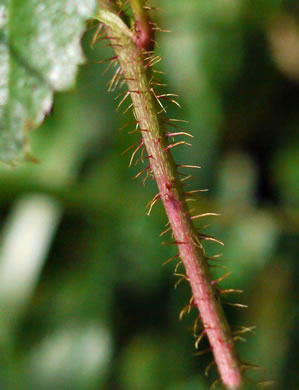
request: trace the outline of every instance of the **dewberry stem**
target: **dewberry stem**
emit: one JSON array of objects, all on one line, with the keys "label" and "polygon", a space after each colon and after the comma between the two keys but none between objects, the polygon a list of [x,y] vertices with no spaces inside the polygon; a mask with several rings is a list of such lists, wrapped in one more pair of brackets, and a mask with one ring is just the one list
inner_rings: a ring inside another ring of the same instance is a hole
[{"label": "dewberry stem", "polygon": [[[117,14],[110,0],[102,0],[101,7],[97,19],[105,24],[107,32],[119,61],[123,78],[126,80],[133,104],[133,111],[143,138],[142,142],[146,148],[151,169],[154,175],[159,191],[158,198],[163,202],[178,249],[186,271],[186,276],[190,283],[193,296],[193,303],[198,309],[200,317],[210,344],[221,379],[226,388],[232,390],[240,389],[242,385],[242,368],[237,355],[232,335],[221,305],[215,286],[212,281],[204,249],[200,241],[200,237],[193,224],[190,214],[186,205],[184,192],[177,171],[161,119],[161,115],[165,110],[154,91],[151,81],[151,62],[145,62],[144,49],[147,49],[146,45],[142,48],[136,39],[136,35],[122,20]],[[133,10],[136,2],[132,1]]]}]

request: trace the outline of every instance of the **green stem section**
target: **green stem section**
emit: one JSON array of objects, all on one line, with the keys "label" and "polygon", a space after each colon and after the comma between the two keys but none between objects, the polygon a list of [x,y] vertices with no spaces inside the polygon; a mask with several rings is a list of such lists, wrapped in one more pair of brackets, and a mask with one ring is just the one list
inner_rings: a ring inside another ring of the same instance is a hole
[{"label": "green stem section", "polygon": [[166,135],[161,122],[161,108],[158,104],[158,100],[150,80],[152,74],[150,66],[146,66],[144,59],[145,55],[137,46],[132,32],[115,13],[108,12],[112,5],[108,0],[109,8],[105,7],[107,0],[101,4],[102,9],[96,18],[106,25],[107,33],[120,63],[122,75],[127,82],[128,92],[132,99],[133,105],[133,111],[143,137],[141,142],[146,148],[149,158],[150,168],[153,173],[159,189],[159,193],[154,199],[162,199],[179,252],[186,271],[186,276],[190,283],[193,295],[193,303],[198,309],[205,333],[209,340],[222,381],[227,388],[231,390],[241,389],[242,381],[242,368],[237,355],[230,329],[224,314],[214,283],[212,282],[207,261],[203,247],[200,241],[200,236],[193,225],[190,214],[185,202],[185,196],[170,149]]}]

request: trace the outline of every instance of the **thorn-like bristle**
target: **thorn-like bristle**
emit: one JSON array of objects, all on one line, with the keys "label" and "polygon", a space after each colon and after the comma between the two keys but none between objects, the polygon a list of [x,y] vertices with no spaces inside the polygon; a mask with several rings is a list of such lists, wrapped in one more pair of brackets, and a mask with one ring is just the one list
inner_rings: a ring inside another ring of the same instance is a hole
[{"label": "thorn-like bristle", "polygon": [[249,370],[264,370],[266,369],[262,366],[249,363],[245,362],[242,361],[241,364],[241,369],[242,371]]},{"label": "thorn-like bristle", "polygon": [[221,380],[219,378],[215,380],[212,384],[210,388],[210,390],[214,390],[219,383],[220,385]]},{"label": "thorn-like bristle", "polygon": [[128,131],[129,136],[130,135],[135,133],[145,131],[141,129],[139,129],[136,125],[136,128],[134,130]]},{"label": "thorn-like bristle", "polygon": [[201,351],[197,352],[196,352],[192,355],[196,356],[201,356],[211,352],[211,348],[208,348]]},{"label": "thorn-like bristle", "polygon": [[129,4],[129,0],[125,0],[124,3],[122,0],[118,0],[118,3],[117,1],[119,8],[119,15],[124,12],[125,12],[125,7]]},{"label": "thorn-like bristle", "polygon": [[156,52],[153,50],[144,50],[143,53],[144,57],[146,55],[152,55]]},{"label": "thorn-like bristle", "polygon": [[[117,44],[112,43],[108,44],[105,46],[114,48],[116,47],[123,48],[124,46],[120,44]],[[107,37],[107,39],[111,39],[109,40],[113,39],[117,40],[119,38]]]},{"label": "thorn-like bristle", "polygon": [[[130,95],[130,92],[126,92],[125,95],[118,105],[116,109],[117,112],[121,106]],[[117,96],[116,100],[118,98]]]},{"label": "thorn-like bristle", "polygon": [[[112,65],[115,65],[115,62],[114,61],[110,61],[108,65],[102,74],[102,76],[106,74]],[[109,85],[109,81],[107,84],[107,86]],[[109,92],[109,88],[108,87],[108,92]]]},{"label": "thorn-like bristle", "polygon": [[162,122],[168,126],[174,127],[175,128],[179,130],[182,130],[183,133],[185,133],[189,134],[184,127],[181,126],[176,124],[177,123],[169,122],[169,121],[164,119]]},{"label": "thorn-like bristle", "polygon": [[114,56],[112,57],[111,57],[107,59],[99,61],[96,61],[97,64],[102,64],[108,62],[112,62],[113,64],[113,62],[118,60],[118,56]]},{"label": "thorn-like bristle", "polygon": [[180,176],[187,177],[190,176],[186,174],[178,171],[178,175]]},{"label": "thorn-like bristle", "polygon": [[112,78],[108,83],[108,92],[111,92],[115,90],[122,76],[121,71],[121,67],[119,66],[116,70]]},{"label": "thorn-like bristle", "polygon": [[181,183],[186,181],[190,179],[191,177],[192,179],[192,175],[189,175],[181,179],[180,180]]},{"label": "thorn-like bristle", "polygon": [[[182,168],[200,169],[201,169],[201,166],[195,165],[181,164],[177,164],[177,167]],[[201,192],[203,190],[194,190],[193,193],[197,192]]]},{"label": "thorn-like bristle", "polygon": [[184,133],[189,134],[184,127],[183,127],[177,124],[180,123],[185,123],[184,121],[176,120],[174,118],[172,119],[163,119],[162,121],[165,125],[176,128],[176,129],[180,130]]},{"label": "thorn-like bristle", "polygon": [[136,120],[134,120],[129,122],[128,122],[124,125],[121,127],[120,128],[121,132],[123,130],[127,127],[133,125],[133,124],[136,125],[136,129],[138,125],[139,127],[139,122],[138,120],[136,124]]},{"label": "thorn-like bristle", "polygon": [[203,338],[206,334],[206,331],[205,328],[197,338],[195,342],[195,349],[198,349],[198,347]]},{"label": "thorn-like bristle", "polygon": [[[214,213],[204,213],[202,214],[196,215],[191,217],[192,221],[193,220],[209,216],[220,216],[220,214]],[[194,190],[196,191],[191,191],[186,194],[194,193],[202,191],[200,190]]]},{"label": "thorn-like bristle", "polygon": [[190,122],[185,120],[173,118],[168,118],[167,121],[170,122],[177,122],[189,124]]},{"label": "thorn-like bristle", "polygon": [[180,96],[176,94],[172,94],[168,93],[169,94],[162,94],[156,97],[160,98],[164,98],[174,96],[172,97],[176,97]]},{"label": "thorn-like bristle", "polygon": [[199,228],[202,230],[209,228],[211,225],[212,224],[206,224],[202,226]]},{"label": "thorn-like bristle", "polygon": [[159,193],[148,203],[149,204],[145,207],[150,209],[148,210],[147,215],[148,216],[149,216],[151,212],[153,207],[158,201],[161,197],[160,193]]},{"label": "thorn-like bristle", "polygon": [[222,276],[215,280],[211,282],[212,285],[216,285],[220,283],[227,278],[232,274],[232,272],[228,272],[226,273]]},{"label": "thorn-like bristle", "polygon": [[167,242],[162,242],[162,245],[166,246],[175,245],[183,245],[190,244],[189,242],[175,241],[169,241]]},{"label": "thorn-like bristle", "polygon": [[173,144],[168,145],[165,149],[166,152],[171,149],[177,146],[182,145],[192,146],[191,144],[186,142],[187,141],[180,141],[178,142],[177,142]]},{"label": "thorn-like bristle", "polygon": [[156,80],[152,79],[150,82],[150,85],[154,85],[164,87],[168,86],[166,85],[168,84],[157,82]]},{"label": "thorn-like bristle", "polygon": [[217,243],[222,246],[224,246],[224,243],[221,241],[212,236],[206,235],[202,233],[200,233],[199,236],[200,239],[203,240],[208,241],[212,241]]},{"label": "thorn-like bristle", "polygon": [[191,308],[192,310],[192,304],[191,306],[190,301],[181,311],[179,315],[179,320],[182,320],[184,316],[184,315],[189,314],[190,314]]},{"label": "thorn-like bristle", "polygon": [[211,256],[207,256],[206,259],[209,260],[216,261],[220,261],[219,259],[224,255],[222,254],[216,254],[218,255]]},{"label": "thorn-like bristle", "polygon": [[154,53],[154,51],[147,51],[144,56],[144,60],[147,61],[151,62],[156,60],[159,59],[163,59],[158,55],[155,56]]},{"label": "thorn-like bristle", "polygon": [[179,95],[173,94],[162,94],[157,96],[158,99],[164,99],[168,100],[177,106],[181,109],[183,107],[174,99],[170,97],[173,96],[177,97]]},{"label": "thorn-like bristle", "polygon": [[181,277],[188,281],[189,281],[189,277],[187,275],[179,273],[175,273],[172,275],[176,276]]},{"label": "thorn-like bristle", "polygon": [[154,73],[161,74],[165,75],[166,73],[162,71],[155,69],[152,70]]},{"label": "thorn-like bristle", "polygon": [[196,339],[198,337],[197,333],[199,322],[200,324],[200,316],[199,313],[195,320],[193,326],[193,335]]},{"label": "thorn-like bristle", "polygon": [[[182,135],[187,136],[191,138],[194,138],[194,136],[189,133],[185,132],[169,132],[164,135],[168,138],[172,137],[173,138],[177,136],[181,136]],[[200,168],[199,166],[185,165],[179,165],[179,164],[176,166],[180,167],[189,168],[187,167],[192,168],[196,168],[194,167]]]},{"label": "thorn-like bristle", "polygon": [[152,170],[151,169],[147,171],[146,175],[143,180],[143,186],[145,186],[146,181],[152,174]]},{"label": "thorn-like bristle", "polygon": [[224,304],[235,307],[242,308],[248,308],[248,305],[238,303],[234,303],[225,301],[223,301]]},{"label": "thorn-like bristle", "polygon": [[222,265],[214,264],[208,264],[208,267],[211,268],[226,269],[227,269],[227,267]]},{"label": "thorn-like bristle", "polygon": [[180,260],[176,265],[174,272],[177,273],[179,266],[183,264],[182,260],[181,262]]},{"label": "thorn-like bristle", "polygon": [[123,114],[125,114],[133,107],[133,103],[131,103],[127,108],[124,112],[123,110]]},{"label": "thorn-like bristle", "polygon": [[[158,103],[162,109],[163,110],[165,110],[165,108],[161,102],[160,101],[156,94],[154,89],[152,88],[150,88],[150,93],[151,91],[153,95]],[[160,112],[161,114],[161,111]]]},{"label": "thorn-like bristle", "polygon": [[144,142],[142,141],[135,150],[132,154],[130,159],[129,166],[130,168],[131,166],[133,161],[136,154],[140,149],[141,148],[144,146]]},{"label": "thorn-like bristle", "polygon": [[101,30],[103,29],[104,25],[105,24],[101,23],[98,26],[98,27],[94,35],[91,43],[91,47],[93,48],[96,42],[101,39],[100,36]]},{"label": "thorn-like bristle", "polygon": [[162,265],[163,266],[164,266],[174,260],[179,258],[179,254],[176,255],[171,257],[165,261]]},{"label": "thorn-like bristle", "polygon": [[[143,165],[144,163],[144,153],[146,149],[143,145],[143,148],[141,149],[140,160],[142,163]],[[142,129],[141,131],[143,131]]]},{"label": "thorn-like bristle", "polygon": [[239,329],[233,330],[232,334],[235,335],[237,335],[247,333],[254,333],[254,331],[256,328],[255,326],[249,327],[240,326],[237,328]]},{"label": "thorn-like bristle", "polygon": [[160,102],[159,100],[159,106],[160,104],[163,108],[159,111],[158,110],[157,114],[160,115],[164,113],[167,113],[167,110],[168,106],[163,107]]},{"label": "thorn-like bristle", "polygon": [[145,65],[145,67],[152,67],[154,66],[162,60],[163,59],[159,56],[153,56],[155,57],[151,57],[145,58],[145,60],[149,60]]},{"label": "thorn-like bristle", "polygon": [[205,256],[205,251],[204,247],[202,243],[197,235],[193,235],[192,238],[193,244],[197,247],[201,249],[204,256]]},{"label": "thorn-like bristle", "polygon": [[164,33],[170,33],[171,31],[172,30],[161,29],[160,27],[156,26],[157,27],[152,27],[152,30]]},{"label": "thorn-like bristle", "polygon": [[179,280],[175,283],[174,288],[175,289],[178,287],[181,282],[185,280],[185,278],[183,277],[179,278],[181,279],[177,279]]},{"label": "thorn-like bristle", "polygon": [[121,153],[121,156],[125,155],[125,154],[139,144],[141,144],[143,142],[142,139],[138,141],[137,142],[126,149]]},{"label": "thorn-like bristle", "polygon": [[196,190],[186,191],[184,194],[188,196],[195,197],[192,199],[196,200],[196,194],[199,193],[206,192],[209,190],[203,189],[200,189]]},{"label": "thorn-like bristle", "polygon": [[235,336],[232,338],[234,342],[241,341],[242,342],[246,342],[247,340],[243,337],[239,336]]},{"label": "thorn-like bristle", "polygon": [[224,295],[226,294],[235,293],[243,293],[243,290],[239,289],[220,289],[219,292]]},{"label": "thorn-like bristle", "polygon": [[205,369],[204,373],[206,377],[207,376],[208,377],[210,371],[213,366],[217,364],[216,363],[214,360],[210,362]]},{"label": "thorn-like bristle", "polygon": [[169,227],[161,233],[160,236],[161,237],[165,234],[172,230],[172,229],[173,228]]},{"label": "thorn-like bristle", "polygon": [[148,167],[145,167],[147,168],[142,169],[137,175],[133,177],[133,179],[137,179],[138,178],[143,174],[152,168]]},{"label": "thorn-like bristle", "polygon": [[270,386],[274,386],[275,385],[275,381],[268,380],[266,381],[261,381],[257,383],[258,386],[262,388]]}]

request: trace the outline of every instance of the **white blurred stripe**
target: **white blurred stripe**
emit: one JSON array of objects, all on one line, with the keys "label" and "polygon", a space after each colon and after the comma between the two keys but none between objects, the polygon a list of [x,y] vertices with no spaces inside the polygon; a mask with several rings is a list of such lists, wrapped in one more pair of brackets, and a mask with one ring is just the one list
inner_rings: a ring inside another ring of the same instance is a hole
[{"label": "white blurred stripe", "polygon": [[101,382],[107,374],[109,364],[112,354],[112,339],[110,329],[104,324],[86,320],[82,323],[73,322],[71,323],[65,323],[61,326],[50,332],[37,344],[30,350],[27,361],[28,365],[27,371],[32,373],[34,384],[33,388],[48,389],[71,388],[90,389],[90,383],[96,380]]},{"label": "white blurred stripe", "polygon": [[40,273],[44,263],[61,215],[61,211],[59,206],[55,200],[45,195],[27,195],[17,201],[6,221],[1,239],[0,258],[0,302],[2,310],[11,317],[15,318],[25,305],[30,298],[39,278]]}]

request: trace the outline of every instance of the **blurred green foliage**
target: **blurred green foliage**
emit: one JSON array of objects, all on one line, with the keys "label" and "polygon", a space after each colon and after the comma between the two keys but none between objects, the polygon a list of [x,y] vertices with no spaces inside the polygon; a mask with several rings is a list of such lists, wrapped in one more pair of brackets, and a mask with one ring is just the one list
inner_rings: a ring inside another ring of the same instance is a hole
[{"label": "blurred green foliage", "polygon": [[[0,389],[28,389],[194,390],[207,389],[217,376],[213,366],[209,378],[204,378],[204,370],[212,356],[194,357],[192,329],[195,312],[179,321],[179,313],[190,297],[188,285],[183,283],[174,291],[173,265],[161,266],[164,261],[175,253],[173,248],[161,245],[160,234],[166,221],[162,206],[155,207],[150,217],[145,216],[145,206],[155,193],[155,183],[149,179],[146,185],[132,180],[140,167],[127,168],[129,156],[121,156],[121,152],[138,139],[118,129],[133,119],[130,115],[115,114],[116,102],[105,90],[113,69],[103,74],[105,67],[96,63],[112,55],[103,41],[90,48],[94,28],[88,30],[83,40],[87,61],[80,71],[76,88],[72,92],[56,94],[53,112],[40,129],[30,135],[35,156],[40,160],[40,164],[0,168],[1,227],[0,270]],[[210,188],[191,205],[199,211],[222,213],[205,231],[224,241],[223,264],[233,273],[222,286],[244,289],[244,295],[230,299],[250,306],[247,310],[224,306],[232,326],[256,326],[255,332],[237,346],[243,361],[265,366],[265,371],[250,372],[248,376],[262,380],[275,379],[274,389],[299,389],[296,363],[298,359],[298,299],[296,285],[299,269],[296,261],[298,232],[299,56],[299,12],[294,1],[207,0],[157,1],[166,12],[154,12],[153,16],[161,27],[172,29],[170,34],[157,34],[158,50],[165,59],[159,69],[167,72],[168,93],[180,93],[183,111],[169,106],[169,116],[191,121],[187,128],[195,135],[192,149],[176,149],[175,157],[178,162],[202,165],[203,169],[193,174],[192,188]],[[216,244],[206,247],[210,255],[218,253]],[[212,273],[217,277],[224,273],[217,269]]]}]

